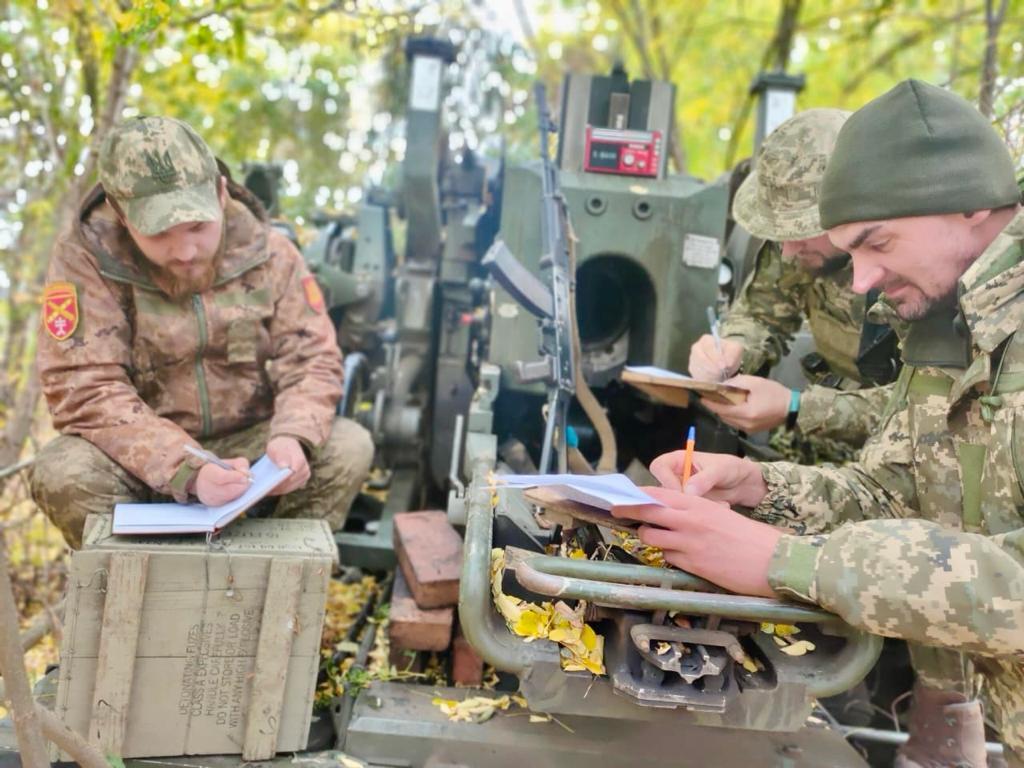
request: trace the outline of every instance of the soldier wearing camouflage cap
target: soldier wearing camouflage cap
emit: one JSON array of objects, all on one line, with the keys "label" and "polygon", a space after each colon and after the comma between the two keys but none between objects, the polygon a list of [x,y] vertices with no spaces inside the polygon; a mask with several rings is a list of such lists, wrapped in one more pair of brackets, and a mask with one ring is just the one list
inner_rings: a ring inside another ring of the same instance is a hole
[{"label": "soldier wearing camouflage cap", "polygon": [[[275,516],[323,517],[338,528],[368,472],[374,450],[368,433],[356,423],[334,416],[342,388],[342,360],[319,288],[292,243],[269,226],[262,208],[242,187],[235,185],[202,139],[185,123],[165,117],[139,117],[114,128],[102,147],[99,162],[100,183],[87,194],[72,222],[55,243],[43,296],[43,327],[37,354],[39,376],[59,437],[40,450],[29,478],[34,498],[75,548],[80,544],[86,514],[111,512],[116,502],[170,497],[220,505],[237,497],[246,489],[248,465],[265,453],[293,473],[276,491]],[[194,458],[185,447],[204,448],[226,459],[233,471]]]},{"label": "soldier wearing camouflage cap", "polygon": [[[644,541],[666,547],[670,562],[745,594],[779,594],[822,605],[862,629],[934,648],[951,648],[967,653],[1001,736],[1008,765],[1024,768],[1024,242],[1021,238],[1020,196],[1009,151],[986,119],[961,97],[926,83],[909,79],[852,115],[841,131],[822,184],[820,214],[831,240],[852,255],[855,291],[878,289],[908,326],[902,349],[904,365],[877,431],[866,444],[857,462],[840,467],[803,467],[785,463],[761,464],[710,454],[693,457],[700,470],[682,494],[661,489],[662,500],[684,511],[663,516],[668,530]],[[897,756],[899,768],[987,765],[983,743],[962,744],[937,763],[929,740],[942,733],[944,721],[981,716],[962,695],[943,702],[944,720],[910,724],[910,739]],[[655,461],[651,470],[665,485],[678,487],[682,456],[668,453]],[[754,520],[730,513],[708,499],[751,507]],[[795,534],[824,529],[825,536],[783,535],[777,525]],[[693,521],[700,520],[700,546],[693,546]],[[932,695],[920,685],[915,695]]]},{"label": "soldier wearing camouflage cap", "polygon": [[[755,237],[766,241],[757,254],[755,266],[721,325],[721,345],[705,334],[691,348],[689,370],[694,377],[716,379],[741,374],[730,382],[752,391],[745,403],[726,405],[707,402],[706,407],[732,426],[752,432],[788,424],[797,427],[804,438],[836,440],[848,446],[831,459],[850,457],[873,430],[889,392],[874,385],[889,383],[896,366],[873,376],[857,364],[865,332],[886,349],[876,348],[889,363],[897,359],[896,345],[883,328],[866,320],[867,299],[851,291],[852,273],[849,256],[830,243],[818,216],[818,195],[825,168],[838,134],[849,113],[835,109],[809,109],[785,121],[766,138],[758,154],[756,167],[739,188],[732,207],[735,220]],[[806,317],[817,351],[808,356],[807,374],[812,385],[801,394],[777,382],[754,375],[780,361]]]}]

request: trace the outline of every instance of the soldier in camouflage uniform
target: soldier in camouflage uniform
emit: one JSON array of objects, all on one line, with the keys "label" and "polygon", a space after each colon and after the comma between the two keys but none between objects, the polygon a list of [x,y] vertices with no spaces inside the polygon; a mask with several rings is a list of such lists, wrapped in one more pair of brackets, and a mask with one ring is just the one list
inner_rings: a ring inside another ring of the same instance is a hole
[{"label": "soldier in camouflage uniform", "polygon": [[[721,325],[721,353],[710,334],[702,337],[692,346],[688,368],[694,377],[712,379],[744,374],[730,381],[751,390],[751,395],[744,404],[727,405],[705,402],[706,407],[732,426],[753,432],[795,422],[802,437],[840,441],[849,447],[828,458],[852,458],[852,449],[859,448],[876,425],[889,392],[859,370],[858,358],[865,319],[866,298],[851,291],[852,271],[849,256],[832,245],[821,226],[817,208],[821,180],[838,132],[850,113],[834,109],[811,109],[793,116],[770,134],[760,149],[756,168],[738,189],[733,206],[734,218],[753,235],[766,241],[757,255],[755,267]],[[821,364],[807,374],[814,383],[802,393],[794,393],[778,382],[752,375],[779,362],[806,316]]]},{"label": "soldier in camouflage uniform", "polygon": [[[75,219],[55,244],[43,297],[43,326],[37,360],[42,386],[59,436],[38,454],[30,479],[34,499],[60,528],[71,547],[79,546],[87,513],[110,513],[115,502],[163,498],[219,505],[239,496],[248,485],[244,470],[263,453],[294,472],[274,493],[280,497],[272,514],[285,517],[322,517],[338,528],[369,470],[374,448],[366,430],[335,415],[342,388],[342,361],[319,289],[295,247],[267,224],[262,208],[243,188],[233,184],[201,138],[188,125],[165,117],[133,118],[114,129],[102,149],[99,163],[101,183],[88,193]],[[185,446],[203,447],[228,459],[234,471],[204,463],[185,453]]]},{"label": "soldier in camouflage uniform", "polygon": [[[823,181],[820,210],[831,239],[852,253],[855,291],[879,288],[909,326],[903,345],[904,366],[876,432],[866,444],[858,462],[841,467],[804,467],[787,463],[757,464],[733,457],[706,454],[695,457],[699,470],[683,493],[661,489],[654,492],[677,509],[636,513],[668,530],[643,533],[645,543],[666,547],[668,560],[734,590],[750,594],[781,594],[821,605],[866,630],[915,642],[920,654],[952,647],[970,655],[967,683],[981,686],[1000,730],[1010,766],[1024,767],[1024,244],[1016,214],[1020,197],[1009,152],[984,118],[960,97],[918,81],[906,81],[856,112],[842,129]],[[980,715],[967,699],[976,689],[945,700],[946,720],[911,724],[910,741],[900,751],[898,766],[985,765],[983,745],[964,744],[940,761],[926,759],[929,737],[943,734],[944,723]],[[678,489],[679,452],[657,458],[651,469],[664,485]],[[722,502],[753,508],[752,520],[723,509]],[[931,696],[926,679],[915,688],[917,696]]]}]

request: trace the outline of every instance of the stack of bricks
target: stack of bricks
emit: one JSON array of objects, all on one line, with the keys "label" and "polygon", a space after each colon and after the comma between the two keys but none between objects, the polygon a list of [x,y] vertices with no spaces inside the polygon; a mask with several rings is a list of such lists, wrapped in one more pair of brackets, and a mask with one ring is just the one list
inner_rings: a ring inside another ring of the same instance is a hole
[{"label": "stack of bricks", "polygon": [[399,668],[405,668],[409,662],[401,660],[411,652],[440,652],[452,647],[453,683],[465,685],[479,685],[482,679],[483,662],[459,631],[452,643],[462,561],[462,540],[442,511],[422,511],[396,515],[394,519],[394,543],[399,566],[396,572],[390,608],[389,637],[392,659]]}]

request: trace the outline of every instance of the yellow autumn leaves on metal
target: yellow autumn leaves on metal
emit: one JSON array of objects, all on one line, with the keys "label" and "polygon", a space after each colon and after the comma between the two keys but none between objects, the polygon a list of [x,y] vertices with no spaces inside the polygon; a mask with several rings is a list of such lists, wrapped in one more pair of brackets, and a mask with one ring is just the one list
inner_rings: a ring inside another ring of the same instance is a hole
[{"label": "yellow autumn leaves on metal", "polygon": [[637,536],[618,530],[612,530],[612,535],[616,540],[617,545],[623,550],[637,559],[644,564],[649,566],[663,568],[669,567],[665,560],[663,551],[658,548],[644,544]]},{"label": "yellow autumn leaves on metal", "polygon": [[478,696],[467,698],[461,701],[436,697],[432,699],[432,704],[438,707],[448,718],[452,722],[481,723],[487,721],[499,711],[506,711],[513,705],[525,708],[527,704],[525,699],[517,694],[507,694],[498,697]]},{"label": "yellow autumn leaves on metal", "polygon": [[808,640],[795,640],[794,636],[800,633],[800,629],[793,625],[764,622],[761,626],[761,631],[772,636],[775,643],[779,648],[781,652],[794,657],[802,656],[817,649],[815,644]]},{"label": "yellow autumn leaves on metal", "polygon": [[554,602],[532,603],[503,593],[501,586],[504,563],[504,552],[500,549],[493,549],[491,564],[491,584],[494,604],[512,632],[530,642],[537,639],[548,639],[561,645],[561,668],[566,671],[587,671],[599,675],[606,673],[603,662],[604,639],[593,630],[583,619],[586,603],[581,600],[574,609],[562,601]]}]

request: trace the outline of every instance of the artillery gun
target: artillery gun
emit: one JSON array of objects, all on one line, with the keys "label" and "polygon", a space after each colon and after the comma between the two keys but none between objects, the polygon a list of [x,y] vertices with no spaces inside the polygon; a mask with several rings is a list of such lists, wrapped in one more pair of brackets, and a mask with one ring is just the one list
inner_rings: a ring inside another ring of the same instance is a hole
[{"label": "artillery gun", "polygon": [[[569,533],[545,524],[521,490],[494,486],[494,472],[535,468],[585,471],[636,468],[675,444],[695,413],[666,409],[619,385],[618,374],[627,362],[685,368],[685,349],[706,329],[705,308],[718,300],[728,189],[667,173],[666,143],[672,129],[674,89],[669,83],[630,81],[620,69],[607,76],[569,75],[564,86],[556,158],[549,159],[551,125],[543,92],[539,93],[541,161],[503,170],[499,236],[485,253],[475,231],[488,214],[482,194],[487,177],[441,153],[440,85],[447,49],[419,41],[411,45],[410,134],[400,197],[407,222],[405,255],[397,260],[394,316],[382,325],[383,360],[367,377],[372,384],[352,411],[374,429],[390,472],[389,495],[378,517],[356,521],[364,529],[337,534],[343,562],[371,569],[393,567],[390,537],[393,516],[412,508],[413,490],[435,500],[446,487],[448,520],[465,534],[458,618],[466,639],[499,674],[499,690],[519,692],[533,711],[555,717],[567,730],[531,728],[526,719],[497,718],[482,724],[449,723],[413,683],[375,683],[339,705],[334,722],[346,753],[380,765],[491,764],[634,765],[642,743],[645,761],[657,765],[728,765],[769,755],[780,765],[864,765],[835,728],[806,725],[813,700],[851,688],[869,672],[881,650],[881,639],[858,633],[827,612],[786,602],[729,595],[686,573],[645,565],[622,552],[602,561],[553,556],[568,541],[581,542],[586,555],[612,552],[596,529]],[[546,639],[527,642],[511,633],[493,605],[496,583],[504,593],[536,603],[587,601],[587,620],[604,640],[604,676],[564,670],[559,646]],[[789,657],[761,627],[763,623],[798,624],[818,649],[808,657]],[[721,449],[727,436],[708,427],[709,447]],[[591,402],[585,410],[575,401],[583,390]],[[462,690],[439,694],[459,698],[478,692]],[[494,574],[492,552],[504,553]]]}]

